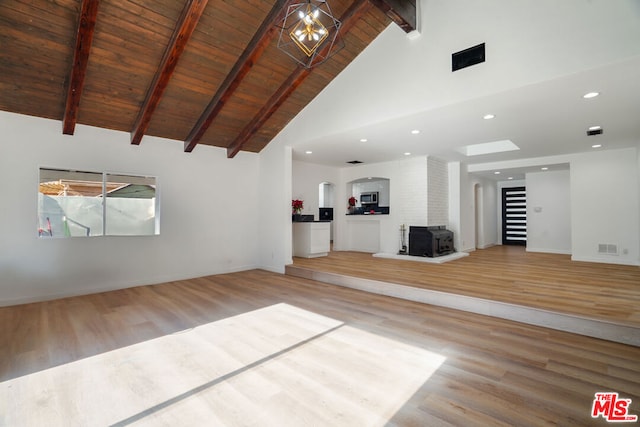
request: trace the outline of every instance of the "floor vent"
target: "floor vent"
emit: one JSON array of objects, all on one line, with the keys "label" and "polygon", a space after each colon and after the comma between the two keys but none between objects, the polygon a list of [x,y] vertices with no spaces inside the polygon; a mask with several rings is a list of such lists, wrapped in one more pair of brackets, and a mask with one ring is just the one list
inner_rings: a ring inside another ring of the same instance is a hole
[{"label": "floor vent", "polygon": [[474,65],[485,62],[485,44],[483,43],[469,48],[452,54],[452,72]]},{"label": "floor vent", "polygon": [[618,252],[617,245],[613,244],[598,244],[598,253],[602,254],[617,255],[618,255]]}]

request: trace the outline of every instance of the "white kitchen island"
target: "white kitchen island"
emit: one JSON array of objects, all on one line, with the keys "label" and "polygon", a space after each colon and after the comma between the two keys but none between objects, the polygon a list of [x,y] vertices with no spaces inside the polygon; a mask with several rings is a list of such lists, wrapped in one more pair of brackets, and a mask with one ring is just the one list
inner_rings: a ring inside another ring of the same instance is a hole
[{"label": "white kitchen island", "polygon": [[330,221],[311,221],[309,222],[293,222],[293,256],[308,258],[327,256],[330,249]]}]

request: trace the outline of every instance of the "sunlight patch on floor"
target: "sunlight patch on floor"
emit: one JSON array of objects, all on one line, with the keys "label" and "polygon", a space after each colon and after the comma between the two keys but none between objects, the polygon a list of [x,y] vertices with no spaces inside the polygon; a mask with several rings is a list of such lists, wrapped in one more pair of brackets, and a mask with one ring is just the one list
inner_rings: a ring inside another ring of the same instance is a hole
[{"label": "sunlight patch on floor", "polygon": [[339,321],[285,304],[278,304],[207,324],[187,331],[162,337],[0,383],[0,425],[40,426],[99,425],[171,425],[262,425],[292,426],[305,425],[384,425],[438,368],[446,360],[443,356],[346,325]]}]

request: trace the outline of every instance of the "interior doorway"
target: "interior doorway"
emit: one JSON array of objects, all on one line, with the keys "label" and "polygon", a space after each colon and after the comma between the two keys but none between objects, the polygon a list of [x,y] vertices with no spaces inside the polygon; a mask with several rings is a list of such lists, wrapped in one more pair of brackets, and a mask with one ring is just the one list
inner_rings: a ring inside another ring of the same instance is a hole
[{"label": "interior doorway", "polygon": [[526,197],[526,187],[520,186],[521,187],[502,188],[502,245],[519,245],[526,246],[527,240],[527,220]]},{"label": "interior doorway", "polygon": [[483,210],[483,190],[480,184],[476,183],[474,186],[474,201],[475,213],[474,217],[475,233],[475,242],[474,247],[477,249],[482,249],[485,245],[484,232],[483,223],[484,225]]},{"label": "interior doorway", "polygon": [[318,203],[319,208],[318,219],[320,220],[331,221],[330,228],[330,241],[333,245],[334,233],[334,215],[335,193],[335,184],[328,182],[323,182],[319,184]]}]

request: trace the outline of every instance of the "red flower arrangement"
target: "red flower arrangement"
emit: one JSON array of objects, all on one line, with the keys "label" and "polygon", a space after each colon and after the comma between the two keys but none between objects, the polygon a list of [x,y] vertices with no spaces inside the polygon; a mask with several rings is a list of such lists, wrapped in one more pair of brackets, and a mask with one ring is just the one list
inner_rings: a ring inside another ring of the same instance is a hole
[{"label": "red flower arrangement", "polygon": [[294,199],[296,200],[292,200],[292,209],[294,214],[298,214],[302,211],[303,207],[303,202],[302,200]]},{"label": "red flower arrangement", "polygon": [[356,205],[357,201],[358,200],[354,197],[352,196],[348,199],[348,203],[349,207],[354,207]]}]

